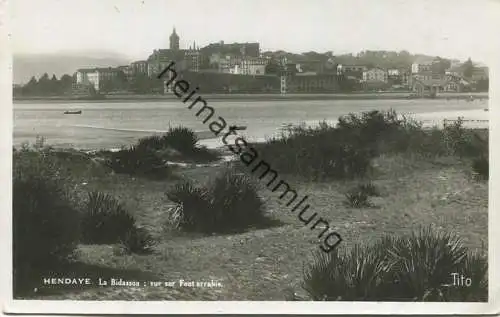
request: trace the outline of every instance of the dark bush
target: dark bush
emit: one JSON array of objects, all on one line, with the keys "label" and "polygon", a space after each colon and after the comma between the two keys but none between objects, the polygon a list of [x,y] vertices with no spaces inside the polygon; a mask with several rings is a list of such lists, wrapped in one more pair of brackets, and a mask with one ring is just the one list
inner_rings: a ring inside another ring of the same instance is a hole
[{"label": "dark bush", "polygon": [[376,186],[373,183],[369,182],[365,182],[367,183],[362,183],[358,185],[357,184],[357,189],[362,192],[366,193],[366,195],[376,197],[380,196],[380,193]]},{"label": "dark bush", "polygon": [[209,186],[209,192],[211,200],[212,208],[215,212],[212,222],[212,226],[219,232],[238,230],[244,229],[252,225],[261,223],[264,219],[264,204],[258,193],[257,189],[251,178],[242,173],[236,173],[230,170],[226,170],[213,181]]},{"label": "dark bush", "polygon": [[487,156],[481,156],[472,160],[472,167],[473,171],[479,179],[481,179],[485,180],[489,179],[489,160]]},{"label": "dark bush", "polygon": [[39,152],[23,151],[16,151],[13,156],[13,251],[14,285],[15,293],[27,282],[30,282],[28,276],[34,272],[46,269],[55,269],[71,255],[77,244],[79,237],[79,214],[72,201],[68,189],[65,185],[67,181],[60,174],[58,165],[54,163],[53,159]]},{"label": "dark bush", "polygon": [[171,176],[169,170],[164,161],[153,151],[145,147],[141,147],[131,146],[130,148],[110,153],[109,157],[106,161],[106,165],[110,167],[115,173],[136,176],[159,179],[162,179]]},{"label": "dark bush", "polygon": [[279,172],[292,174],[315,179],[338,178],[351,178],[365,175],[370,170],[370,161],[373,156],[371,148],[362,146],[362,141],[358,135],[337,129],[322,122],[318,128],[295,127],[290,129],[279,138],[270,139],[266,144],[256,145],[256,148],[263,160],[269,162],[272,166],[279,167]]},{"label": "dark bush", "polygon": [[199,140],[194,131],[188,128],[179,126],[174,128],[169,128],[169,130],[162,138],[162,143],[166,146],[171,147],[179,151],[184,154],[188,154],[194,151],[197,145]]},{"label": "dark bush", "polygon": [[152,135],[154,136],[150,136],[139,139],[137,143],[137,147],[142,149],[155,150],[160,150],[166,147],[166,145],[162,136],[158,135]]},{"label": "dark bush", "polygon": [[[315,257],[315,262],[308,267],[304,273],[304,288],[314,300],[387,301],[487,301],[487,260],[482,256],[469,252],[456,236],[427,229],[423,229],[416,233],[395,238],[387,236],[372,244],[363,246],[356,245],[350,252],[342,251],[338,248],[328,254],[320,253]],[[469,287],[453,286],[453,278],[451,274],[456,272],[471,278],[473,284]]]},{"label": "dark bush", "polygon": [[372,301],[390,299],[390,294],[385,294],[381,291],[388,289],[390,282],[389,273],[387,269],[388,263],[387,249],[384,249],[393,241],[389,238],[387,238],[372,247],[355,245],[349,253],[343,249],[337,248],[329,253],[319,252],[315,255],[314,262],[307,267],[304,272],[304,280],[303,287],[312,299],[318,301],[326,301],[341,300],[348,301],[361,300]]},{"label": "dark bush", "polygon": [[199,163],[216,161],[220,158],[217,152],[198,145],[198,139],[195,132],[188,128],[182,127],[176,127],[174,128],[169,128],[169,131],[162,136],[156,135],[143,138],[138,141],[137,148],[142,150],[153,151],[157,156],[167,160],[176,160],[180,159]]},{"label": "dark bush", "polygon": [[350,207],[355,208],[360,208],[372,206],[369,200],[369,195],[365,191],[358,189],[360,188],[355,188],[350,190],[345,194],[346,199],[345,204]]},{"label": "dark bush", "polygon": [[258,195],[257,190],[249,177],[242,174],[226,171],[209,184],[207,188],[201,187],[197,187],[188,182],[178,185],[166,194],[170,200],[178,204],[171,212],[171,216],[179,227],[189,231],[196,231],[208,233],[216,232],[220,233],[241,231],[251,226],[260,224],[265,220],[264,213],[264,205],[262,200]]},{"label": "dark bush", "polygon": [[133,216],[129,214],[119,202],[110,195],[99,192],[89,192],[83,213],[81,217],[82,242],[90,244],[98,244],[117,243],[126,238],[130,231],[135,229],[135,220]]},{"label": "dark bush", "polygon": [[176,184],[175,187],[167,192],[167,197],[173,202],[177,203],[177,205],[171,212],[170,216],[174,225],[185,230],[202,232],[207,230],[206,228],[210,218],[212,217],[210,200],[206,189],[197,187],[188,181],[180,184]]},{"label": "dark bush", "polygon": [[128,231],[121,240],[121,244],[127,253],[148,254],[153,252],[153,248],[155,244],[155,241],[149,232],[145,228],[139,227],[135,227]]}]

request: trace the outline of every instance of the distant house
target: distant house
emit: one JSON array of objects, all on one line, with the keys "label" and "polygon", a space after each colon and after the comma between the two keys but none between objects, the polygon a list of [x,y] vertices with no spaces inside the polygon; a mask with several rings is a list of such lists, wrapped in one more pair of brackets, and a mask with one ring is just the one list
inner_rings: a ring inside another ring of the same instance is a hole
[{"label": "distant house", "polygon": [[132,62],[129,66],[129,75],[133,77],[133,76],[137,76],[139,74],[147,75],[148,73],[148,62],[144,60],[140,60],[142,61],[136,61]]},{"label": "distant house", "polygon": [[387,84],[388,82],[388,72],[385,70],[381,68],[376,67],[368,70],[363,71],[363,81],[369,83],[383,83]]},{"label": "distant house", "polygon": [[435,60],[434,58],[423,57],[419,57],[421,58],[418,58],[412,63],[411,68],[411,73],[414,74],[419,73],[432,71],[432,70]]},{"label": "distant house", "polygon": [[362,65],[349,65],[339,64],[337,67],[337,73],[342,74],[363,73],[367,68],[366,66]]},{"label": "distant house", "polygon": [[474,81],[487,80],[489,77],[489,71],[488,67],[475,67],[472,73],[471,79]]},{"label": "distant house", "polygon": [[339,64],[337,67],[337,75],[342,75],[348,77],[354,78],[358,81],[361,81],[363,77],[363,72],[367,70],[367,66],[363,65],[349,65]]},{"label": "distant house", "polygon": [[442,74],[435,73],[431,71],[425,71],[417,74],[413,74],[410,78],[410,86],[412,90],[418,92],[416,93],[422,96],[425,95],[435,96],[438,92],[446,90],[445,89],[450,82],[449,76]]},{"label": "distant house", "polygon": [[455,65],[446,70],[445,73],[447,75],[462,77],[464,76],[462,66],[460,63],[459,65]]},{"label": "distant house", "polygon": [[118,68],[107,67],[109,68],[98,68],[82,69],[78,69],[76,73],[76,85],[91,85],[96,91],[100,91],[103,86],[106,82],[111,82],[117,78],[119,74],[124,72]]}]

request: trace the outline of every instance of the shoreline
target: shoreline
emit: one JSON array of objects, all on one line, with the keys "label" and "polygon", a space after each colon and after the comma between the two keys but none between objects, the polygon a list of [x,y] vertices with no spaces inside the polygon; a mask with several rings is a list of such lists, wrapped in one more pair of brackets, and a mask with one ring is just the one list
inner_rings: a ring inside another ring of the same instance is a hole
[{"label": "shoreline", "polygon": [[[275,94],[202,94],[207,100],[216,101],[223,101],[227,100],[236,101],[280,101],[303,100],[371,100],[375,99],[384,100],[392,100],[396,99],[403,100],[442,100],[451,99],[468,100],[470,96],[480,99],[489,99],[488,92],[462,93],[442,93],[434,98],[409,97],[411,92],[382,92],[380,93],[340,93],[318,94],[289,94],[285,95]],[[14,97],[12,102],[51,102],[55,103],[62,102],[87,103],[116,102],[135,102],[139,101],[156,102],[168,100],[178,100],[177,96],[171,95],[108,95],[102,99],[82,99],[65,96],[61,96],[19,97]]]}]

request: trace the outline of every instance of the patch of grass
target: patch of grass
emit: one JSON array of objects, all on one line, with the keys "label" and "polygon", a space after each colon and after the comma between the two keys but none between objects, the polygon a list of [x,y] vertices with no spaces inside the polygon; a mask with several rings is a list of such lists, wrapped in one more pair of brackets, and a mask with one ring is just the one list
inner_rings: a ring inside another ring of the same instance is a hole
[{"label": "patch of grass", "polygon": [[204,187],[197,187],[189,182],[182,183],[174,187],[171,191],[167,192],[167,197],[178,205],[171,212],[171,216],[177,226],[185,230],[209,233],[215,232],[220,233],[237,232],[262,223],[267,219],[264,216],[264,203],[258,194],[255,186],[251,179],[246,175],[226,170]]},{"label": "patch of grass", "polygon": [[[393,300],[404,301],[487,301],[487,272],[486,261],[483,257],[468,250],[457,236],[447,233],[443,233],[427,228],[421,230],[417,233],[396,237],[386,236],[371,245],[356,245],[349,252],[336,250],[330,254],[317,254],[315,261],[304,273],[304,287],[313,300],[336,300],[381,301]],[[453,278],[451,273],[456,273],[475,277],[470,288],[453,286]]]}]

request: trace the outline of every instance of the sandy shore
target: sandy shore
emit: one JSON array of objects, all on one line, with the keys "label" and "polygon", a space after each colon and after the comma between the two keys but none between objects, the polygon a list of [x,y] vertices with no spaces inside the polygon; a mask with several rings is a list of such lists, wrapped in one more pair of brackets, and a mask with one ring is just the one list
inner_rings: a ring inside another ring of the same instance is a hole
[{"label": "sandy shore", "polygon": [[[319,94],[289,94],[285,95],[275,94],[201,94],[207,100],[216,101],[227,100],[264,101],[279,101],[302,100],[360,100],[383,99],[407,99],[411,92],[382,92],[380,93],[341,93]],[[87,103],[92,102],[124,102],[149,101],[178,100],[177,96],[171,95],[107,95],[105,99],[81,99],[65,96],[41,97],[18,97],[14,98],[14,102],[28,102],[33,101],[56,102],[83,102]],[[488,99],[488,93],[443,93],[438,95],[435,99],[466,99],[472,97],[480,99]]]}]

